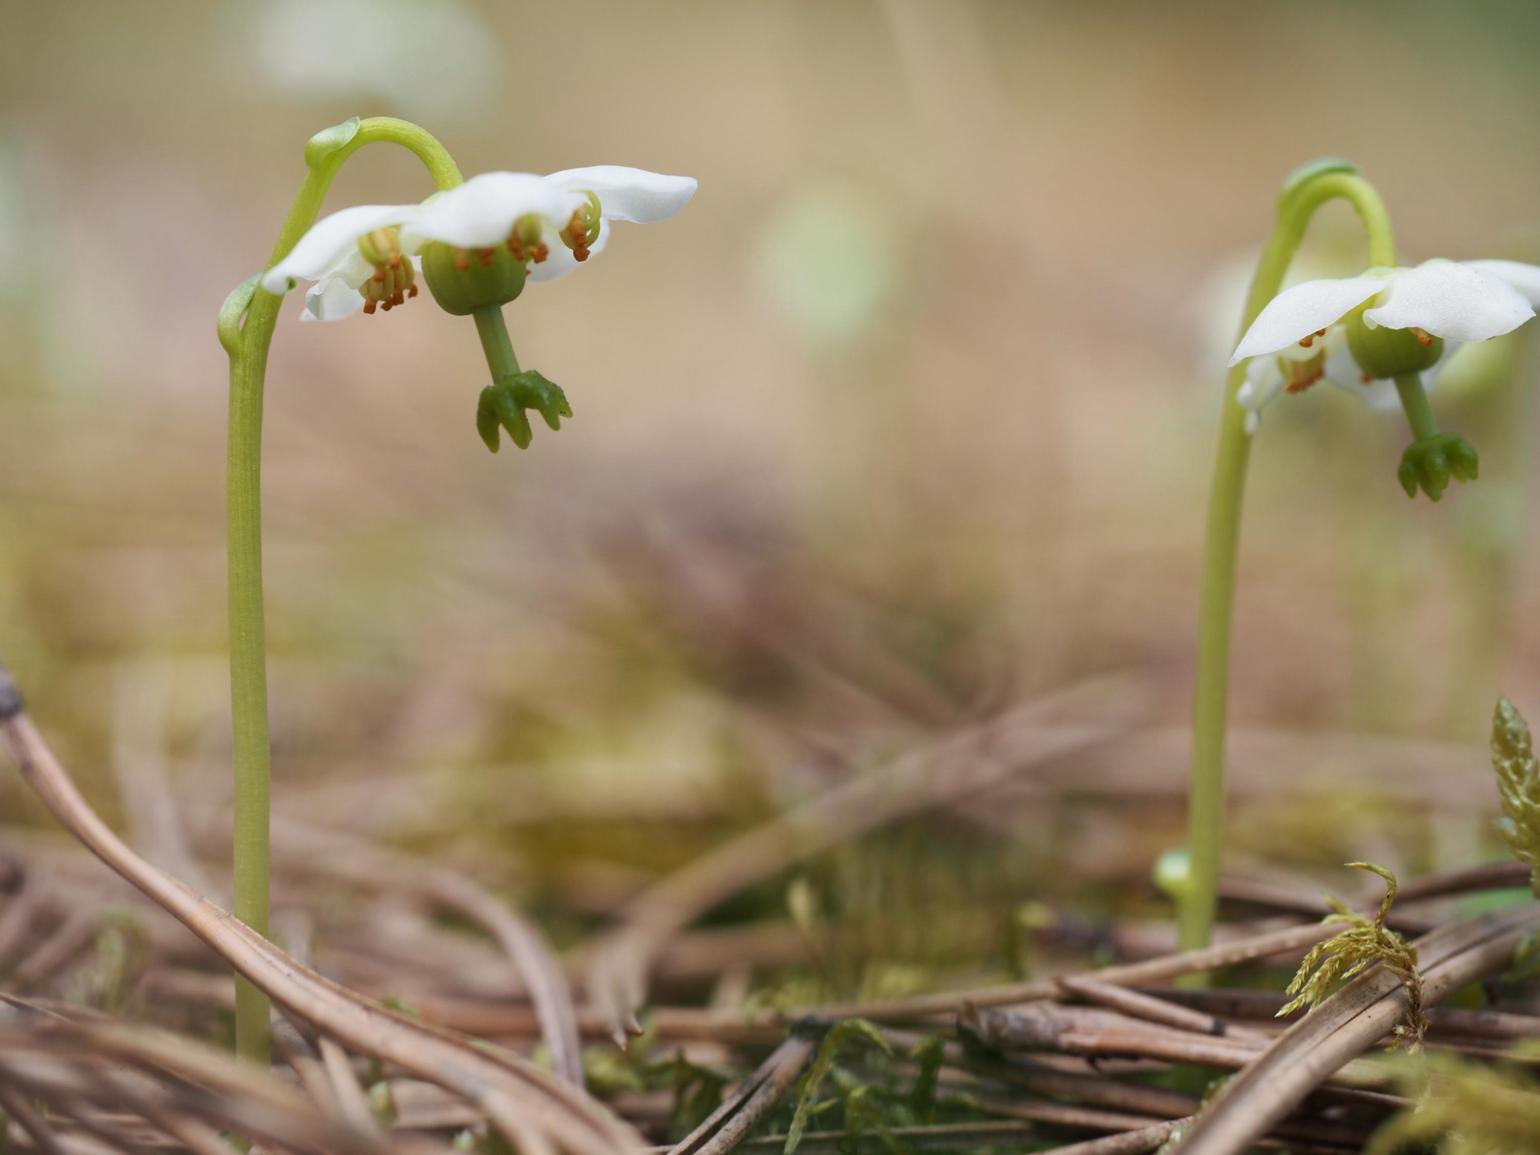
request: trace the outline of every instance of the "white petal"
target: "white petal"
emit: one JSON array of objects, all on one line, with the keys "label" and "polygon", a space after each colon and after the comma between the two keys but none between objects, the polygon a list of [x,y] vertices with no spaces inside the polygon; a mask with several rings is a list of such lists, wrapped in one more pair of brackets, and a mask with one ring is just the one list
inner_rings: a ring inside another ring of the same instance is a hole
[{"label": "white petal", "polygon": [[1385,302],[1365,311],[1365,321],[1395,329],[1420,328],[1438,337],[1462,341],[1484,340],[1509,332],[1534,316],[1534,310],[1524,295],[1506,281],[1472,267],[1436,258],[1409,270],[1398,270],[1393,276]]},{"label": "white petal", "polygon": [[[460,186],[428,200],[415,222],[403,229],[403,246],[412,251],[425,241],[439,241],[461,249],[490,248],[505,241],[519,217],[535,215],[555,229],[564,226],[574,210],[584,204],[581,195],[559,189],[535,175],[526,173],[495,172],[478,175]],[[553,236],[546,239],[553,248],[560,241]]]},{"label": "white petal", "polygon": [[1236,393],[1236,402],[1247,410],[1246,433],[1254,433],[1259,423],[1262,411],[1283,391],[1285,383],[1282,372],[1275,357],[1255,358],[1246,368],[1245,378]]},{"label": "white petal", "polygon": [[1477,260],[1462,263],[1483,273],[1502,280],[1525,295],[1533,306],[1540,307],[1540,266],[1507,260]]},{"label": "white petal", "polygon": [[[557,238],[552,238],[549,244],[549,255],[544,262],[529,265],[528,280],[538,282],[552,281],[580,267],[569,248]],[[606,247],[611,233],[610,221],[601,217],[599,233],[595,241],[589,248],[589,260]]]},{"label": "white petal", "polygon": [[602,165],[565,170],[551,174],[544,178],[558,188],[582,192],[592,191],[600,198],[602,216],[622,221],[649,223],[663,220],[675,214],[687,204],[697,190],[698,182],[692,177],[669,175],[623,166]]},{"label": "white petal", "polygon": [[364,307],[364,298],[358,289],[339,277],[330,277],[317,282],[307,291],[301,319],[308,321],[335,321],[354,315]]},{"label": "white petal", "polygon": [[1352,355],[1344,334],[1339,330],[1329,334],[1328,356],[1324,368],[1325,379],[1333,385],[1350,394],[1373,410],[1384,412],[1396,410],[1401,405],[1393,380],[1364,380],[1363,372]]},{"label": "white petal", "polygon": [[[1362,373],[1345,346],[1341,355],[1329,357],[1326,368],[1328,380],[1342,389],[1351,393],[1373,410],[1387,413],[1400,411],[1401,403],[1398,391],[1393,380],[1385,379],[1363,381]],[[1435,365],[1421,374],[1424,391],[1431,396],[1441,373],[1461,346],[1460,342],[1446,341],[1443,352]]]},{"label": "white petal", "polygon": [[1354,392],[1355,396],[1371,409],[1381,413],[1393,413],[1401,408],[1400,398],[1394,381],[1387,379],[1375,379],[1366,385],[1362,384],[1356,385],[1348,384],[1343,387]]},{"label": "white petal", "polygon": [[285,293],[294,279],[315,280],[325,275],[339,262],[355,250],[359,238],[373,230],[410,221],[421,209],[416,205],[364,205],[347,208],[320,220],[307,231],[285,257],[263,274],[262,287],[272,293]]},{"label": "white petal", "polygon": [[1284,290],[1265,306],[1244,335],[1229,363],[1233,365],[1246,358],[1277,352],[1338,321],[1341,317],[1385,287],[1384,275],[1366,275],[1353,278],[1309,281]]}]

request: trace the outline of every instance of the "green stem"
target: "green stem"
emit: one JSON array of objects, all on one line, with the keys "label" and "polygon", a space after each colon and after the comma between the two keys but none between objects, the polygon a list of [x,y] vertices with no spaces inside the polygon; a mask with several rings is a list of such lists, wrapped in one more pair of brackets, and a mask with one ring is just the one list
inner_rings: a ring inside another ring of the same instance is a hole
[{"label": "green stem", "polygon": [[[1225,385],[1217,455],[1211,485],[1206,529],[1195,686],[1194,738],[1189,796],[1188,881],[1179,906],[1179,942],[1183,950],[1207,946],[1216,912],[1224,817],[1223,779],[1231,637],[1241,518],[1250,445],[1245,426],[1246,411],[1235,398],[1246,373],[1244,363],[1231,369]],[[1277,293],[1314,213],[1326,202],[1340,198],[1351,202],[1367,232],[1369,266],[1393,266],[1395,257],[1393,235],[1383,203],[1373,187],[1342,163],[1327,162],[1303,170],[1284,187],[1273,232],[1254,275],[1239,333],[1243,334],[1262,309]]]},{"label": "green stem", "polygon": [[521,370],[507,329],[501,306],[492,305],[475,309],[472,314],[488,365],[494,382],[501,382],[519,374]]},{"label": "green stem", "polygon": [[1420,440],[1438,435],[1439,429],[1419,373],[1397,375],[1394,379],[1399,397],[1415,438]]},{"label": "green stem", "polygon": [[[282,297],[259,289],[254,278],[233,292],[219,315],[219,336],[230,357],[230,397],[228,435],[228,583],[234,778],[234,914],[265,937],[269,921],[269,792],[270,762],[262,569],[260,469],[265,371]],[[433,137],[415,125],[392,118],[355,119],[313,137],[305,152],[309,171],[275,245],[269,265],[283,258],[315,221],[328,188],[344,162],[366,143],[383,142],[404,146],[423,161],[439,190],[455,187],[463,181],[453,159]],[[269,1061],[269,1007],[267,997],[239,976],[236,980],[236,1047],[239,1055],[264,1065]]]}]

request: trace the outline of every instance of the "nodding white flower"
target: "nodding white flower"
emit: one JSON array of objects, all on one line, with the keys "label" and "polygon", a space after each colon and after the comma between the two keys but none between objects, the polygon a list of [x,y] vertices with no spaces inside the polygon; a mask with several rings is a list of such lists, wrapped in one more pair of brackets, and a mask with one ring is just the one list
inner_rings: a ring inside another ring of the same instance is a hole
[{"label": "nodding white flower", "polygon": [[[305,319],[334,320],[362,311],[387,310],[416,295],[422,251],[435,244],[467,283],[450,285],[453,274],[433,272],[445,263],[432,264],[426,274],[440,304],[457,313],[463,303],[506,303],[521,292],[525,278],[546,281],[568,272],[607,244],[611,221],[655,222],[673,215],[689,201],[698,183],[692,178],[666,175],[618,166],[598,166],[542,175],[502,172],[481,174],[418,205],[371,205],[348,208],[316,222],[290,253],[263,275],[262,286],[270,292],[283,293],[298,280],[314,281],[306,296]],[[475,270],[495,266],[495,272],[482,279]]]},{"label": "nodding white flower", "polygon": [[601,165],[559,171],[543,178],[552,187],[582,196],[584,204],[562,233],[564,248],[553,252],[550,260],[531,269],[530,278],[538,281],[554,279],[572,270],[591,254],[601,251],[608,242],[612,222],[656,223],[675,215],[691,200],[699,184],[695,178],[657,173],[625,166]]},{"label": "nodding white flower", "polygon": [[372,314],[381,304],[386,311],[419,293],[416,283],[417,263],[400,247],[400,227],[422,212],[418,205],[364,205],[347,208],[318,221],[277,264],[263,274],[261,284],[268,292],[285,293],[298,279],[315,282],[306,293],[304,320],[337,320],[362,310]]},{"label": "nodding white flower", "polygon": [[[1355,393],[1377,408],[1394,408],[1398,397],[1389,379],[1403,372],[1421,373],[1426,387],[1462,342],[1487,340],[1508,333],[1532,318],[1540,301],[1540,267],[1498,259],[1457,263],[1436,258],[1413,268],[1373,269],[1358,277],[1305,282],[1282,291],[1262,310],[1240,341],[1229,364],[1252,358],[1236,400],[1248,409],[1247,430],[1254,431],[1262,409],[1282,391],[1300,392],[1323,378]],[[1405,334],[1401,344],[1387,347],[1383,331]]]}]

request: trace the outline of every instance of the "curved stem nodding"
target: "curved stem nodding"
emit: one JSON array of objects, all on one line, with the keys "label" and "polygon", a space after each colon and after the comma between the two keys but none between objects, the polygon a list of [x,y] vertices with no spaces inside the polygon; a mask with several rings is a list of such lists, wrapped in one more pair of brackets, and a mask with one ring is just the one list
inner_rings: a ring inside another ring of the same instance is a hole
[{"label": "curved stem nodding", "polygon": [[[230,359],[230,399],[228,433],[228,563],[234,787],[234,913],[264,937],[269,931],[269,784],[270,764],[262,571],[260,467],[265,369],[282,297],[260,289],[254,278],[234,290],[221,310],[217,331]],[[370,142],[397,143],[421,159],[440,191],[463,182],[453,159],[437,140],[417,126],[392,117],[349,121],[314,138],[306,156],[310,169],[279,235],[269,266],[284,257],[315,220],[335,175],[351,154]],[[265,1065],[268,1060],[269,1001],[257,988],[237,977],[236,1040],[238,1054]]]},{"label": "curved stem nodding", "polygon": [[[1211,485],[1206,528],[1195,684],[1194,731],[1189,800],[1189,869],[1187,888],[1179,905],[1179,941],[1182,949],[1195,949],[1208,944],[1216,911],[1223,827],[1223,778],[1231,632],[1241,516],[1250,443],[1245,427],[1246,412],[1236,398],[1245,376],[1244,363],[1231,369],[1224,391],[1218,448]],[[1372,185],[1338,161],[1289,183],[1279,201],[1275,226],[1253,278],[1237,339],[1278,291],[1315,211],[1333,199],[1346,199],[1359,214],[1368,236],[1368,265],[1391,267],[1395,262],[1394,238],[1384,204]]]}]

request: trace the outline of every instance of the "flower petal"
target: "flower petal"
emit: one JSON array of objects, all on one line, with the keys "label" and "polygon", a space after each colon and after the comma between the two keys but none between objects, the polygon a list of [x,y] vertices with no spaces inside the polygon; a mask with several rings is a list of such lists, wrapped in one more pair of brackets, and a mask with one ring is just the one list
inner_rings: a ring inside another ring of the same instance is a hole
[{"label": "flower petal", "polygon": [[364,307],[364,298],[357,288],[349,285],[341,277],[331,277],[317,282],[307,291],[301,319],[307,321],[335,321],[354,315]]},{"label": "flower petal", "polygon": [[1284,290],[1265,306],[1244,335],[1230,361],[1231,366],[1246,358],[1279,351],[1336,322],[1345,314],[1385,287],[1385,275],[1366,275],[1353,278],[1309,281]]},{"label": "flower petal", "polygon": [[1534,309],[1522,293],[1506,281],[1469,265],[1436,258],[1408,270],[1398,270],[1393,276],[1385,302],[1365,311],[1365,321],[1395,329],[1420,328],[1438,337],[1460,341],[1484,340],[1509,332],[1534,316]]},{"label": "flower petal", "polygon": [[1396,411],[1400,406],[1399,395],[1393,381],[1388,379],[1371,379],[1365,382],[1363,372],[1353,358],[1344,340],[1340,348],[1329,353],[1325,367],[1325,377],[1332,385],[1350,394],[1373,410],[1380,412]]},{"label": "flower petal", "polygon": [[[549,246],[549,254],[544,262],[529,265],[528,281],[541,282],[554,280],[580,267],[570,250],[558,239],[553,239]],[[595,241],[589,248],[589,259],[606,248],[612,230],[609,221],[601,216],[599,233]]]},{"label": "flower petal", "polygon": [[[1397,412],[1402,408],[1399,393],[1392,379],[1373,379],[1364,383],[1362,373],[1344,344],[1340,354],[1329,355],[1326,367],[1326,378],[1343,390],[1351,393],[1373,410],[1386,413]],[[1431,397],[1441,373],[1461,346],[1458,341],[1446,341],[1438,363],[1422,373],[1421,378],[1425,392]]]},{"label": "flower petal", "polygon": [[1245,426],[1247,434],[1255,433],[1263,410],[1282,393],[1285,383],[1281,369],[1274,357],[1259,357],[1251,361],[1246,367],[1245,378],[1236,392],[1236,402],[1247,410]]},{"label": "flower petal", "polygon": [[286,292],[294,280],[318,280],[354,250],[359,238],[375,229],[407,223],[421,210],[418,205],[361,205],[344,209],[319,221],[305,233],[286,256],[262,275],[262,287],[273,294]]},{"label": "flower petal", "polygon": [[602,216],[621,221],[651,223],[663,220],[675,214],[689,202],[698,187],[696,178],[663,174],[624,166],[600,165],[566,170],[550,174],[545,179],[559,189],[582,192],[592,191],[599,197]]},{"label": "flower petal", "polygon": [[[403,245],[409,252],[427,241],[439,241],[457,248],[474,249],[493,247],[506,241],[516,220],[527,215],[535,215],[554,228],[564,227],[574,210],[583,204],[584,197],[555,187],[534,174],[505,172],[483,173],[423,204],[420,216],[403,230]],[[553,248],[560,242],[554,236],[547,239]]]},{"label": "flower petal", "polygon": [[1540,307],[1540,266],[1513,261],[1489,259],[1463,262],[1466,266],[1502,280],[1525,295],[1533,306]]}]

